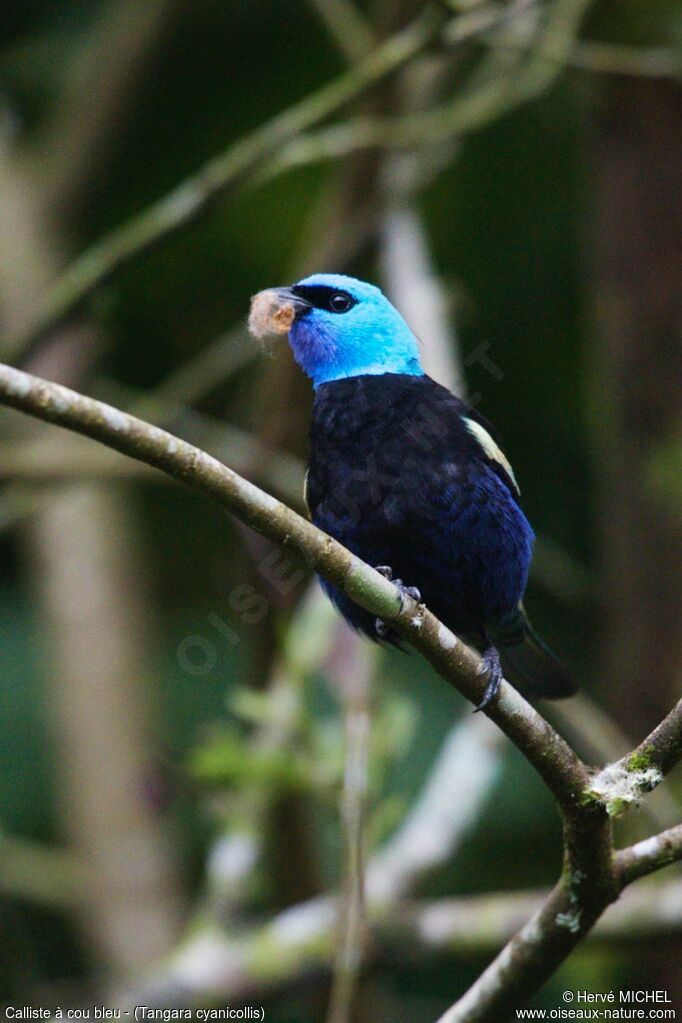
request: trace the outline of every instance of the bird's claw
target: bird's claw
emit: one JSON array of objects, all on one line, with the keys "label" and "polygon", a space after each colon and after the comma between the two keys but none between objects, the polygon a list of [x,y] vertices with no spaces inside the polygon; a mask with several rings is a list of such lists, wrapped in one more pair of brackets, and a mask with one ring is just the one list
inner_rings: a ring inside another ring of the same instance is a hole
[{"label": "bird's claw", "polygon": [[[409,597],[417,602],[421,602],[421,594],[418,588],[413,586],[407,586],[402,580],[393,578],[393,573],[390,566],[383,565],[375,566],[375,570],[389,581],[393,582],[401,597],[402,602],[405,597]],[[390,624],[385,622],[378,617],[375,621],[375,630],[379,638],[384,638],[390,631]]]},{"label": "bird's claw", "polygon": [[493,647],[489,647],[482,656],[485,672],[488,676],[488,681],[482,698],[478,705],[475,707],[474,712],[480,712],[487,708],[495,698],[499,690],[503,677],[498,651]]},{"label": "bird's claw", "polygon": [[377,635],[380,639],[384,639],[390,631],[390,625],[380,618],[376,618],[374,623],[375,631]]},{"label": "bird's claw", "polygon": [[[394,584],[399,593],[402,601],[404,601],[404,597],[409,596],[418,603],[421,601],[421,594],[416,586],[406,586],[402,579],[394,579],[393,574],[393,570],[390,565],[377,565],[374,570]],[[388,622],[384,622],[382,618],[377,618],[374,622],[374,631],[381,640],[391,632],[391,624]]]},{"label": "bird's claw", "polygon": [[379,565],[374,567],[377,572],[389,581],[393,582],[396,587],[399,591],[401,595],[406,595],[417,601],[421,601],[421,594],[418,588],[413,586],[408,586],[400,579],[394,579],[392,568],[387,565]]},{"label": "bird's claw", "polygon": [[398,580],[393,580],[394,584],[398,590],[401,598],[408,597],[417,602],[421,602],[421,595],[420,591],[417,587],[405,585],[399,578]]}]

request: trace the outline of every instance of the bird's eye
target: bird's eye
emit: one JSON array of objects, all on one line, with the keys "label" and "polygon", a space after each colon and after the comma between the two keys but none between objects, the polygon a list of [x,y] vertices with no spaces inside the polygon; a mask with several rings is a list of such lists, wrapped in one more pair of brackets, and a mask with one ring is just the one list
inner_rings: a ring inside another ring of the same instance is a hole
[{"label": "bird's eye", "polygon": [[331,311],[338,313],[343,313],[349,310],[353,304],[353,302],[350,296],[344,292],[334,292],[329,299],[329,307]]},{"label": "bird's eye", "polygon": [[357,299],[347,291],[320,284],[309,285],[305,284],[296,284],[292,288],[293,293],[304,300],[311,307],[322,311],[334,313],[345,313],[357,304]]}]

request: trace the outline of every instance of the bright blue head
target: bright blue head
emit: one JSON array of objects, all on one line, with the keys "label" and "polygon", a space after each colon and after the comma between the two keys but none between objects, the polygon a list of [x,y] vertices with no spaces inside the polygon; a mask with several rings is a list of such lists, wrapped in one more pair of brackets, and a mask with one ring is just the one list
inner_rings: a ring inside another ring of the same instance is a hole
[{"label": "bright blue head", "polygon": [[295,357],[316,387],[323,383],[349,377],[390,373],[422,375],[417,339],[401,316],[377,287],[347,276],[330,274],[315,274],[300,281],[290,289],[281,289],[280,294],[293,302],[296,313],[289,331],[289,341]]}]

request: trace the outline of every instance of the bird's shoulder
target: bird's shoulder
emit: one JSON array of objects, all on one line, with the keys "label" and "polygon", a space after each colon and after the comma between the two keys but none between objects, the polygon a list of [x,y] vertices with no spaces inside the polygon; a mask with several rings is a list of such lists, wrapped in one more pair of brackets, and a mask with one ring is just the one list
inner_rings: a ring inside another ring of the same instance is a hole
[{"label": "bird's shoulder", "polygon": [[319,387],[316,392],[311,430],[311,465],[366,453],[368,446],[382,456],[382,461],[394,459],[401,463],[411,456],[421,465],[471,467],[488,465],[516,497],[519,491],[511,466],[500,446],[493,427],[482,415],[427,375],[382,374],[374,376],[366,375],[330,382]]}]

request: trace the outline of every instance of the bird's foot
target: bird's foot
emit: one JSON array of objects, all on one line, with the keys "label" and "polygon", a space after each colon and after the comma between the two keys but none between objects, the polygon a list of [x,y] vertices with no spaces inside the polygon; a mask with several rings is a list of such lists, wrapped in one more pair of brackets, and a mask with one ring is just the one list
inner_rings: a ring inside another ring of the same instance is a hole
[{"label": "bird's foot", "polygon": [[[394,584],[402,598],[407,596],[418,602],[421,601],[421,594],[418,588],[404,584],[402,580],[393,578],[393,573],[390,566],[382,565],[374,567],[376,571]],[[385,638],[390,631],[390,623],[385,622],[378,617],[375,621],[375,630],[379,638]]]},{"label": "bird's foot", "polygon": [[497,695],[503,678],[499,655],[495,647],[491,646],[482,653],[482,659],[485,671],[484,673],[488,675],[488,681],[482,699],[475,708],[474,712],[479,712],[487,708]]}]

